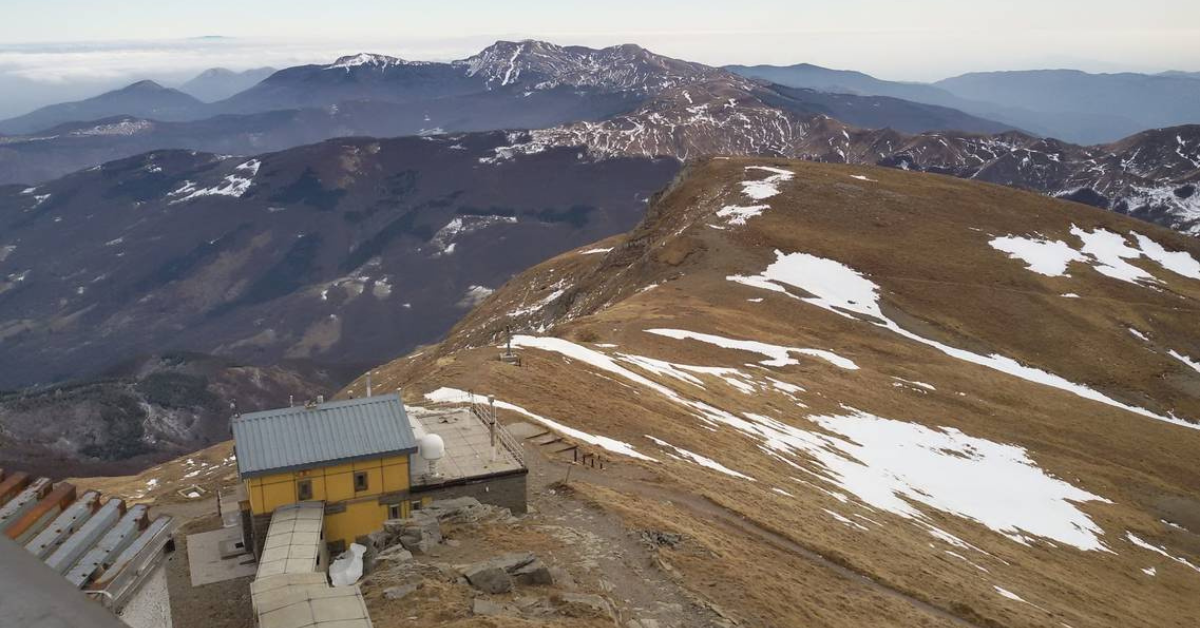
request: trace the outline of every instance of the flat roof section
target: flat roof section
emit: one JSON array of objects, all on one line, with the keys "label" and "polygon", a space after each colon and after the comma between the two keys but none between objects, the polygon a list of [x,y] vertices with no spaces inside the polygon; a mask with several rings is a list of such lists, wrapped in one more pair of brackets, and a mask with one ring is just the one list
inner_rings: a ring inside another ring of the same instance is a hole
[{"label": "flat roof section", "polygon": [[447,409],[434,409],[411,407],[408,412],[418,441],[426,434],[436,434],[443,439],[445,446],[445,456],[437,462],[438,477],[429,476],[428,462],[419,456],[412,456],[412,482],[414,486],[430,486],[467,478],[482,477],[522,470],[525,466],[502,444],[499,434],[494,448],[489,426],[475,416],[467,408]]}]

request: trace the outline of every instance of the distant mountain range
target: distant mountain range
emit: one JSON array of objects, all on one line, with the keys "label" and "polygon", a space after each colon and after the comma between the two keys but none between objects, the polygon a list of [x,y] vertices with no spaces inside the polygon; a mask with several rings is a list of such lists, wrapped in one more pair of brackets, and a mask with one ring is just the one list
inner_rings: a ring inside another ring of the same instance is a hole
[{"label": "distant mountain range", "polygon": [[498,150],[496,158],[533,153],[553,147],[587,146],[594,157],[671,155],[681,160],[704,155],[768,155],[826,162],[877,165],[939,173],[1026,189],[1128,214],[1194,235],[1200,235],[1200,124],[1142,132],[1109,145],[1081,146],[1018,132],[983,134],[951,131],[907,134],[890,129],[861,128],[805,107],[810,101],[799,103],[778,99],[779,90],[766,95],[744,89],[744,84],[717,80],[662,94],[633,112],[596,122],[582,122],[520,134],[513,143]]},{"label": "distant mountain range", "polygon": [[[33,134],[0,138],[0,338],[6,358],[0,366],[0,387],[51,382],[98,373],[116,359],[170,349],[198,350],[268,364],[287,357],[346,364],[376,361],[438,338],[471,303],[518,271],[561,251],[620,232],[638,220],[645,202],[690,159],[710,155],[775,156],[926,171],[1018,187],[1110,209],[1200,235],[1200,126],[1143,132],[1112,144],[1082,146],[1040,138],[956,109],[912,100],[939,87],[903,85],[888,95],[839,94],[831,88],[790,87],[625,46],[597,50],[532,42],[500,42],[472,57],[451,63],[425,63],[367,54],[280,71],[226,100],[208,104],[182,92],[145,82],[99,97],[30,114],[22,124],[92,113],[116,114],[95,120],[65,122]],[[855,74],[856,86],[883,90],[872,78]]]},{"label": "distant mountain range", "polygon": [[53,106],[0,123],[0,161],[0,183],[37,183],[83,168],[152,150],[176,148],[247,155],[287,148],[334,137],[364,135],[380,137],[505,129],[540,129],[577,121],[600,120],[634,110],[660,95],[688,85],[717,81],[785,110],[832,116],[857,126],[895,128],[909,133],[950,128],[972,132],[998,132],[1011,127],[947,108],[899,99],[834,94],[747,80],[720,69],[668,58],[631,45],[596,50],[534,42],[499,42],[472,57],[449,63],[412,62],[382,55],[362,54],[344,57],[328,65],[306,65],[278,71],[248,89],[219,102],[205,103],[179,91],[146,82],[80,102]]},{"label": "distant mountain range", "polygon": [[122,115],[166,121],[194,119],[202,114],[205,104],[196,98],[176,89],[168,88],[149,80],[143,80],[122,88],[80,101],[53,105],[41,108],[30,113],[0,122],[0,134],[25,134],[47,129],[69,122],[81,122]]},{"label": "distant mountain range", "polygon": [[729,71],[786,85],[839,93],[888,96],[954,108],[976,115],[1003,122],[1037,134],[1084,144],[1110,142],[1144,130],[1200,122],[1200,81],[1196,81],[1198,73],[1170,72],[1158,75],[1132,74],[1092,74],[1071,70],[1054,70],[972,73],[928,84],[886,81],[859,72],[828,69],[808,64],[789,66],[726,66]]}]

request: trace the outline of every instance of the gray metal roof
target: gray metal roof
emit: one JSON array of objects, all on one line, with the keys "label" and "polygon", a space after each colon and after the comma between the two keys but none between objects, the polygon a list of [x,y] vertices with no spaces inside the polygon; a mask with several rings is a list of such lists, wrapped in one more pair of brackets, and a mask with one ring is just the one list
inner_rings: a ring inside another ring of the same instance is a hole
[{"label": "gray metal roof", "polygon": [[239,473],[243,478],[330,464],[417,451],[417,444],[405,409],[398,393],[381,396],[323,403],[312,407],[298,406],[247,414],[232,420]]}]

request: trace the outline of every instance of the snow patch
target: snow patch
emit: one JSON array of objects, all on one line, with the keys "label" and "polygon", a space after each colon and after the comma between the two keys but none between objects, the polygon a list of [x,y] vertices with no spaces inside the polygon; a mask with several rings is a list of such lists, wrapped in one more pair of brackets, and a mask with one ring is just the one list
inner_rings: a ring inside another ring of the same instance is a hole
[{"label": "snow patch", "polygon": [[795,353],[821,359],[840,368],[850,370],[860,369],[853,361],[829,351],[815,349],[786,347],[755,341],[733,339],[704,333],[673,329],[649,329],[645,332],[680,340],[689,339],[729,349],[741,350],[759,354],[767,358],[759,363],[768,366],[781,367],[800,363],[790,355]]},{"label": "snow patch", "polygon": [[1169,354],[1174,358],[1187,365],[1198,372],[1200,372],[1200,363],[1192,359],[1188,356],[1182,354],[1174,350],[1169,350]]},{"label": "snow patch", "polygon": [[479,285],[470,285],[462,299],[457,303],[458,307],[464,307],[469,308],[477,306],[481,303],[489,296],[494,293],[494,289]]},{"label": "snow patch", "polygon": [[228,175],[219,183],[215,186],[197,189],[195,183],[189,180],[185,181],[183,185],[172,192],[168,193],[168,197],[180,197],[170,201],[171,205],[206,196],[228,196],[234,198],[240,198],[248,191],[261,166],[261,162],[254,158],[235,167],[234,172]]},{"label": "snow patch", "polygon": [[989,244],[995,249],[1008,253],[1011,258],[1023,260],[1031,271],[1047,276],[1055,277],[1065,275],[1068,265],[1072,262],[1083,262],[1087,259],[1065,242],[1058,240],[1043,240],[1032,238],[1012,236],[993,238]]},{"label": "snow patch", "polygon": [[674,454],[668,452],[669,456],[675,459],[689,461],[698,464],[702,466],[736,478],[752,481],[756,481],[754,478],[729,468],[711,459],[682,448],[678,447],[667,442],[652,436],[646,434],[646,438],[667,449],[674,450]]},{"label": "snow patch", "polygon": [[1138,547],[1158,554],[1190,568],[1200,574],[1200,567],[1192,563],[1185,558],[1173,556],[1163,548],[1149,543],[1138,537],[1131,532],[1126,532],[1126,539]]},{"label": "snow patch", "polygon": [[927,505],[980,523],[1019,542],[1027,543],[1030,537],[1041,537],[1084,550],[1106,550],[1099,537],[1104,533],[1076,503],[1094,501],[1109,503],[1106,499],[1077,488],[1042,471],[1023,448],[969,436],[951,427],[931,428],[919,424],[890,420],[852,409],[848,414],[807,418],[834,435],[830,436],[790,428],[767,446],[780,451],[803,450],[822,464],[838,486],[871,506],[908,518],[925,519],[913,504]]}]

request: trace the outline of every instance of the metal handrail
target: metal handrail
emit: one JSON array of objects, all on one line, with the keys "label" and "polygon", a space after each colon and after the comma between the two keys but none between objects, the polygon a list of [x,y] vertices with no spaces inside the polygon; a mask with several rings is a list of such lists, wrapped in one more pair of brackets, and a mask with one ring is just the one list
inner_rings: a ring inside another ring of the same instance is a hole
[{"label": "metal handrail", "polygon": [[509,431],[498,421],[494,413],[494,408],[490,409],[477,403],[471,402],[471,412],[475,417],[486,425],[490,426],[494,423],[498,440],[523,467],[526,465],[522,449],[519,444]]}]

